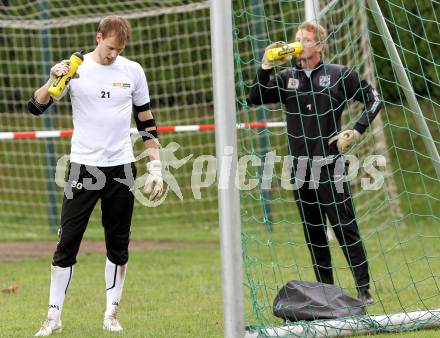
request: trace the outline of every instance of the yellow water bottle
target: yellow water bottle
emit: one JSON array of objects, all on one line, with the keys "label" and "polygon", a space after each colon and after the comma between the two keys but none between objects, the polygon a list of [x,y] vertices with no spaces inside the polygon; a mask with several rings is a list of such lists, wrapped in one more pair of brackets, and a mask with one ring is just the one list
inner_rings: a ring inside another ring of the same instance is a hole
[{"label": "yellow water bottle", "polygon": [[302,53],[304,49],[300,42],[295,42],[287,44],[281,46],[270,49],[267,53],[267,59],[270,61],[276,61],[287,56],[296,54],[297,55]]},{"label": "yellow water bottle", "polygon": [[78,68],[83,62],[83,57],[82,52],[76,52],[72,54],[69,60],[70,61],[69,66],[69,70],[66,74],[59,77],[52,83],[48,90],[49,94],[54,97],[59,97],[62,93],[65,87],[69,82],[76,72]]}]

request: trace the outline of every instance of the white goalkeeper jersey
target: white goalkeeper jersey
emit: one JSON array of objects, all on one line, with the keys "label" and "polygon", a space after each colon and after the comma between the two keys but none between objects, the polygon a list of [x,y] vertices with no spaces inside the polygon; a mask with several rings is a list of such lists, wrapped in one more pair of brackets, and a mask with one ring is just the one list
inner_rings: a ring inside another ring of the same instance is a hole
[{"label": "white goalkeeper jersey", "polygon": [[84,55],[84,61],[78,69],[79,78],[70,80],[69,91],[71,99],[74,129],[71,144],[70,161],[82,164],[102,167],[119,165],[135,161],[130,135],[130,130],[133,105],[141,106],[150,102],[148,87],[144,71],[138,63],[121,56],[117,57],[112,65],[102,65],[95,62],[89,54]]}]

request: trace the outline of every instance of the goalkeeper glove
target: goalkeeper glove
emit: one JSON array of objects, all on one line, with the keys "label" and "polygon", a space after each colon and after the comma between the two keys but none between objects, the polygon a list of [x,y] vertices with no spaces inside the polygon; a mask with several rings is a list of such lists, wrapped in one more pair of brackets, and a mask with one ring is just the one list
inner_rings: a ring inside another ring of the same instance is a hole
[{"label": "goalkeeper glove", "polygon": [[[62,61],[56,64],[51,68],[49,78],[49,85],[51,85],[57,78],[62,76],[66,74],[69,70],[69,68],[70,60],[62,60]],[[72,77],[75,78],[79,78],[79,73],[74,73],[76,74]]]},{"label": "goalkeeper glove", "polygon": [[289,55],[284,57],[278,60],[274,61],[269,61],[267,57],[268,51],[273,48],[282,47],[280,46],[286,45],[286,43],[282,41],[278,41],[273,43],[266,47],[264,55],[263,56],[261,68],[264,70],[272,69],[275,66],[279,66],[291,60],[293,56]]},{"label": "goalkeeper glove", "polygon": [[51,85],[58,77],[62,76],[68,72],[69,70],[69,66],[68,61],[70,60],[62,60],[62,61],[54,65],[50,70],[49,81]]},{"label": "goalkeeper glove", "polygon": [[356,130],[354,129],[348,129],[343,131],[329,140],[328,143],[330,145],[336,141],[338,150],[341,153],[345,153],[349,150],[353,143],[354,143],[359,139],[361,134]]},{"label": "goalkeeper glove", "polygon": [[[49,87],[49,89],[52,85],[57,79],[58,78],[63,76],[69,72],[69,70],[70,60],[62,60],[61,62],[53,66],[50,71],[49,79],[47,83]],[[67,87],[66,85],[60,95],[54,96],[51,95],[52,98],[58,101],[59,100],[63,97],[67,91]],[[75,79],[79,78],[79,75],[76,71],[72,78]]]},{"label": "goalkeeper glove", "polygon": [[149,200],[153,201],[157,199],[162,195],[163,189],[163,181],[161,168],[162,168],[160,160],[151,160],[147,165],[147,169],[148,175],[145,184],[144,188],[144,192],[149,195]]}]

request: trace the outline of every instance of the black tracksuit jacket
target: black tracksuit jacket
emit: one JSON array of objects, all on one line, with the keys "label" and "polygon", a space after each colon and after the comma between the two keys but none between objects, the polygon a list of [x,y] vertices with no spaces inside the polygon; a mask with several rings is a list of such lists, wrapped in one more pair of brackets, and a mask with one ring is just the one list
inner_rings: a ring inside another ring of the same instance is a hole
[{"label": "black tracksuit jacket", "polygon": [[338,151],[335,144],[329,148],[328,140],[341,131],[341,115],[348,100],[354,99],[364,104],[364,109],[360,117],[353,127],[362,134],[376,116],[382,106],[382,101],[377,91],[365,81],[360,79],[357,72],[344,66],[335,64],[327,64],[320,62],[312,71],[309,79],[299,63],[293,68],[283,70],[271,79],[272,70],[264,70],[260,68],[249,95],[248,102],[257,105],[269,103],[284,103],[287,113],[287,125],[290,153],[295,158],[302,156],[312,157],[319,156],[337,155]]}]

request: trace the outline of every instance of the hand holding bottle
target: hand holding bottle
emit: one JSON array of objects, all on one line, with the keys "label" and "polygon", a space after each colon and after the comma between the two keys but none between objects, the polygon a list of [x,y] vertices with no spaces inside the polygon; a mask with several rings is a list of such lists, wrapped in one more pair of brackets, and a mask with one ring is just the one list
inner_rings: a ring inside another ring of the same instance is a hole
[{"label": "hand holding bottle", "polygon": [[50,73],[50,86],[48,90],[49,94],[53,97],[56,98],[60,97],[64,90],[66,86],[72,78],[78,77],[78,74],[76,72],[78,68],[82,63],[83,59],[83,56],[81,52],[77,52],[71,55],[70,60],[64,60],[52,67]]},{"label": "hand holding bottle", "polygon": [[292,43],[288,44],[282,41],[281,41],[270,44],[268,47],[266,47],[262,62],[262,69],[271,69],[275,66],[279,66],[291,60],[292,55],[297,55],[302,53],[303,49],[301,43],[297,42]]}]

